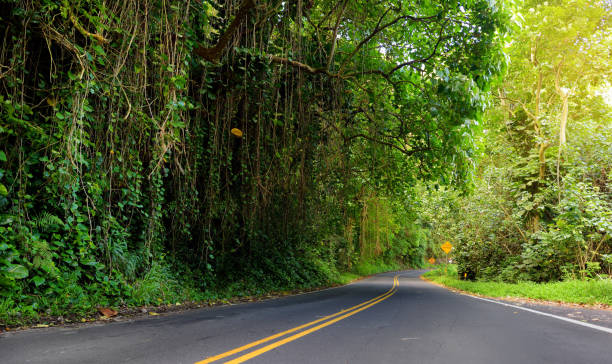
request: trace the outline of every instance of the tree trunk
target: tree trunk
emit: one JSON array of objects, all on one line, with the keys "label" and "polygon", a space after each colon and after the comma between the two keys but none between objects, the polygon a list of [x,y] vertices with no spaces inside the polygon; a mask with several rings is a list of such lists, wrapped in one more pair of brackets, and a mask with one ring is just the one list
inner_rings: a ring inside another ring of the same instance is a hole
[{"label": "tree trunk", "polygon": [[[538,192],[540,185],[544,180],[546,172],[546,161],[545,150],[549,147],[549,143],[545,142],[544,137],[539,118],[540,116],[540,109],[542,85],[542,72],[538,69],[539,65],[539,62],[537,58],[537,52],[538,40],[536,39],[532,48],[530,57],[532,65],[536,68],[537,72],[537,82],[535,92],[535,110],[533,116],[534,129],[536,133],[538,141],[537,145],[539,162],[538,181],[534,194]],[[536,207],[532,211],[532,216],[530,222],[530,229],[533,233],[539,230],[539,221],[540,217]]]},{"label": "tree trunk", "polygon": [[558,65],[555,80],[555,85],[556,91],[560,97],[562,101],[562,111],[560,121],[559,140],[559,144],[560,150],[566,143],[566,130],[568,115],[568,105],[569,91],[564,89],[560,85],[560,73],[562,66],[563,61]]}]

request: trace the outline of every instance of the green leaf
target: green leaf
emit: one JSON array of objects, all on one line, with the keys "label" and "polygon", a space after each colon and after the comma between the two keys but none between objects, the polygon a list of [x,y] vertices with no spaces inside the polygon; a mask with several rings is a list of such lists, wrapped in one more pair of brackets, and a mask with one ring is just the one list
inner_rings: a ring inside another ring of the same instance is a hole
[{"label": "green leaf", "polygon": [[96,44],[95,43],[92,47],[97,54],[101,56],[105,56],[106,54],[102,47],[100,45]]},{"label": "green leaf", "polygon": [[28,271],[24,266],[20,265],[9,265],[8,269],[7,270],[7,276],[14,279],[22,279],[27,277],[29,273],[28,272]]},{"label": "green leaf", "polygon": [[5,162],[7,161],[6,155],[4,151],[0,151],[0,161]]},{"label": "green leaf", "polygon": [[44,283],[47,280],[44,278],[39,276],[35,276],[33,279],[33,281],[37,287]]},{"label": "green leaf", "polygon": [[6,196],[8,195],[8,191],[5,185],[4,185],[0,183],[0,196]]}]

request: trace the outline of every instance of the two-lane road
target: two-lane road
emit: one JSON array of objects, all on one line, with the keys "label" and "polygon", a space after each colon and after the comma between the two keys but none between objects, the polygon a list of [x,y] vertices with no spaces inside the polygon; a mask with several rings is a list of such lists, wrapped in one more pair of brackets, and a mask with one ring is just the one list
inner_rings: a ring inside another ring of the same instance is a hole
[{"label": "two-lane road", "polygon": [[73,328],[53,328],[0,334],[0,363],[227,363],[440,363],[569,363],[574,364],[597,363],[612,364],[612,333],[603,330],[454,293],[422,281],[418,277],[422,270],[382,274],[347,286],[301,295],[262,302],[196,310],[129,321]]}]

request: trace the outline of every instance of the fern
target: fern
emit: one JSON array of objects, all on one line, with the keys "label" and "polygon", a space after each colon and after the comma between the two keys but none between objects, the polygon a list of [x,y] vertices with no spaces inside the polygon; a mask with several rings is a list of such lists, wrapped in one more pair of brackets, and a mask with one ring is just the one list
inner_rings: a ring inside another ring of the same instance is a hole
[{"label": "fern", "polygon": [[51,251],[47,242],[43,240],[36,240],[31,242],[32,251],[33,255],[32,264],[34,268],[41,269],[53,276],[57,276],[58,271],[56,266],[52,259],[53,256]]},{"label": "fern", "polygon": [[36,227],[38,231],[43,232],[48,232],[51,228],[55,228],[64,224],[64,223],[60,218],[55,215],[51,214],[47,212],[43,212],[38,216],[32,219],[32,224]]}]

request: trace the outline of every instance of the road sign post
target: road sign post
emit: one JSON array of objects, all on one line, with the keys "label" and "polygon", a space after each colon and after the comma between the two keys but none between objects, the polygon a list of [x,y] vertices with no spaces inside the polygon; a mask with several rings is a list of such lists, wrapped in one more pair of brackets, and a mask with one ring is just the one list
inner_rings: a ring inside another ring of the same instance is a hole
[{"label": "road sign post", "polygon": [[448,241],[445,242],[445,243],[441,245],[441,249],[445,252],[446,256],[445,275],[447,274],[448,260],[448,255],[452,249],[453,248],[452,244]]}]

